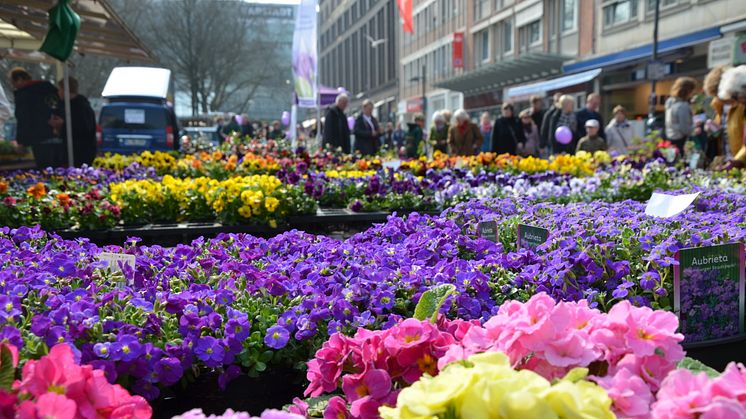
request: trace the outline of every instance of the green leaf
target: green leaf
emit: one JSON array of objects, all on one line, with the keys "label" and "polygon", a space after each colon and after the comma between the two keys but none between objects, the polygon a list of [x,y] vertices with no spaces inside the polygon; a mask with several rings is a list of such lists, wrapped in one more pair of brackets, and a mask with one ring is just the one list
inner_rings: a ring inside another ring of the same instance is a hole
[{"label": "green leaf", "polygon": [[15,377],[15,369],[13,365],[13,357],[11,352],[6,345],[2,345],[2,348],[0,350],[0,389],[10,391]]},{"label": "green leaf", "polygon": [[686,369],[695,373],[704,372],[711,378],[714,378],[720,375],[718,371],[710,367],[699,361],[689,357],[686,357],[678,363],[677,367]]},{"label": "green leaf", "polygon": [[455,292],[456,288],[453,284],[442,284],[431,289],[423,293],[414,311],[414,318],[420,320],[429,320],[434,323],[437,319],[438,314],[447,297]]}]

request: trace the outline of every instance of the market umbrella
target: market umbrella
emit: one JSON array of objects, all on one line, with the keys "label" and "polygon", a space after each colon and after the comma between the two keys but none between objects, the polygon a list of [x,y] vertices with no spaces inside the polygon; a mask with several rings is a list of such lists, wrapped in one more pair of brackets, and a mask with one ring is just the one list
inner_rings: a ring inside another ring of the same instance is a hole
[{"label": "market umbrella", "polygon": [[71,55],[73,51],[75,40],[80,29],[80,17],[71,7],[68,0],[58,0],[57,5],[53,7],[49,11],[49,30],[39,50],[46,53],[62,62],[64,67],[65,118],[68,158],[68,164],[71,168],[74,164],[73,151],[69,83],[69,71],[66,61]]}]

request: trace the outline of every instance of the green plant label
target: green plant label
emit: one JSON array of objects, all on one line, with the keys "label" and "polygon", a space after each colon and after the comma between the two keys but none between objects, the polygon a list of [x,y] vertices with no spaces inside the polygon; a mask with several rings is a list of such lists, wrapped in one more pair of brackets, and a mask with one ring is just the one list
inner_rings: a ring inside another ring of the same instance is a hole
[{"label": "green plant label", "polygon": [[674,310],[680,320],[679,331],[685,335],[684,343],[692,344],[703,343],[711,343],[744,335],[744,313],[745,293],[744,284],[745,268],[743,243],[729,244],[705,247],[681,249],[676,255],[679,265],[674,267]]},{"label": "green plant label", "polygon": [[479,236],[497,243],[497,224],[494,220],[492,221],[483,221],[478,224],[478,228]]},{"label": "green plant label", "polygon": [[517,245],[518,249],[525,249],[534,250],[543,243],[547,241],[549,233],[547,229],[524,224],[519,224],[517,228],[517,234],[518,240]]}]

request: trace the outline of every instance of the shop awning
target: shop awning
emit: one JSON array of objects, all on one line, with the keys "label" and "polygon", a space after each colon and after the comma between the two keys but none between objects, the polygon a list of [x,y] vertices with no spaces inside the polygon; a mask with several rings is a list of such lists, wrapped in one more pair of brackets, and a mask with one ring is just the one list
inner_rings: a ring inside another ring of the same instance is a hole
[{"label": "shop awning", "polygon": [[559,55],[540,53],[531,53],[519,57],[513,60],[505,61],[485,66],[467,73],[436,83],[435,86],[469,94],[475,94],[499,89],[508,86],[560,74],[563,62],[568,58]]},{"label": "shop awning", "polygon": [[[88,54],[110,56],[129,61],[144,63],[156,63],[154,56],[129,29],[105,0],[72,0],[71,5],[81,19],[81,28],[76,40],[75,50],[81,54]],[[56,0],[1,0],[0,5],[0,48],[7,49],[33,51],[38,49],[48,30],[48,10],[56,4]]]},{"label": "shop awning", "polygon": [[[574,73],[609,66],[652,56],[652,44],[648,44],[643,46],[578,62],[565,65],[563,68],[563,73]],[[664,40],[659,42],[658,47],[658,53],[664,53],[716,39],[721,37],[720,26],[711,28]]]},{"label": "shop awning", "polygon": [[548,91],[555,90],[588,82],[596,78],[602,72],[601,68],[561,77],[549,80],[508,88],[505,93],[505,99],[520,97],[525,97],[537,94],[543,94]]}]

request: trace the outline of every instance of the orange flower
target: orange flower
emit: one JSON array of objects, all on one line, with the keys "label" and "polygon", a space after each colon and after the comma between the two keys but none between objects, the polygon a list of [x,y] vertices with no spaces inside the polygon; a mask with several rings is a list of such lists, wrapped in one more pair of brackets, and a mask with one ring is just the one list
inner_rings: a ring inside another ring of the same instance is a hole
[{"label": "orange flower", "polygon": [[27,189],[27,193],[33,197],[37,199],[39,199],[46,195],[46,188],[44,184],[40,182]]},{"label": "orange flower", "polygon": [[60,204],[65,207],[69,206],[71,200],[70,196],[66,193],[59,193],[58,195],[57,193],[57,198]]},{"label": "orange flower", "polygon": [[0,193],[6,193],[8,189],[8,183],[4,181],[0,181]]},{"label": "orange flower", "polygon": [[202,165],[202,164],[201,160],[195,159],[193,159],[192,162],[192,167],[195,169],[200,169]]}]

